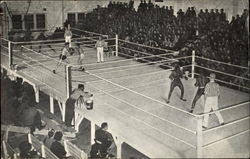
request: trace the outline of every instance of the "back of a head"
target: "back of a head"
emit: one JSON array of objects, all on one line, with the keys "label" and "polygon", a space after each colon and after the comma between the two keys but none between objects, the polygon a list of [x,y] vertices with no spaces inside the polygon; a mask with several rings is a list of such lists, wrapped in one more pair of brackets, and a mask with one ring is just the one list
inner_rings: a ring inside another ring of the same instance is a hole
[{"label": "back of a head", "polygon": [[56,141],[60,141],[61,140],[63,135],[61,131],[57,131],[54,136],[54,138]]},{"label": "back of a head", "polygon": [[48,132],[48,136],[49,138],[53,137],[55,131],[56,130],[52,129]]},{"label": "back of a head", "polygon": [[107,127],[108,126],[107,122],[103,122],[101,125],[101,127],[102,129]]},{"label": "back of a head", "polygon": [[21,154],[25,155],[26,154],[31,150],[32,146],[29,142],[25,141],[21,142],[19,145],[19,149],[21,152]]},{"label": "back of a head", "polygon": [[83,89],[84,91],[85,87],[83,84],[82,84],[78,84],[78,89]]}]

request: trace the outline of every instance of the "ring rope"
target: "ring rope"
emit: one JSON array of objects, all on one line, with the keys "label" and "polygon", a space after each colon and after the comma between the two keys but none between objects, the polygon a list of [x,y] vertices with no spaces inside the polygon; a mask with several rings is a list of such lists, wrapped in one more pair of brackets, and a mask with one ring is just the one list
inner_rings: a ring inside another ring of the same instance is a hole
[{"label": "ring rope", "polygon": [[116,110],[117,110],[117,111],[127,115],[128,116],[133,118],[142,123],[143,123],[153,129],[165,135],[175,139],[183,143],[184,143],[189,146],[195,149],[196,149],[196,146],[193,145],[189,143],[174,136],[169,134],[170,133],[163,132],[165,131],[159,130],[159,129],[152,126],[144,121],[137,118],[116,108],[110,104],[105,103],[103,104]]},{"label": "ring rope", "polygon": [[129,91],[142,96],[148,99],[150,99],[165,106],[172,108],[179,111],[190,115],[195,117],[198,115],[191,113],[190,113],[187,111],[183,110],[179,108],[177,108],[175,107],[160,101],[147,96],[142,94],[130,89],[125,87],[113,82],[99,76],[95,74],[91,73],[88,71],[86,71],[86,73],[90,73],[89,74],[94,76],[107,82],[117,86],[125,89]]},{"label": "ring rope", "polygon": [[[126,61],[131,61],[135,59],[124,59],[122,60],[117,60],[103,63],[99,63],[95,64],[97,63],[86,64],[85,66],[97,65],[98,64],[106,64],[115,63],[123,61],[123,62]],[[162,56],[164,54],[160,55],[155,55],[147,56],[138,58],[136,59],[141,59],[145,58],[154,57]],[[74,67],[84,66],[85,65],[71,65]]]},{"label": "ring rope", "polygon": [[[154,74],[165,72],[171,71],[174,69],[172,68],[168,70],[163,70],[151,72],[141,74],[131,75],[118,77],[112,78],[110,79],[122,79],[120,78],[127,79],[137,77],[142,76]],[[96,82],[103,81],[101,80],[97,80],[93,81],[89,81],[93,83]],[[186,65],[188,66],[182,66],[184,67],[188,67],[192,65]],[[87,76],[89,75],[85,75],[83,76]]]},{"label": "ring rope", "polygon": [[[217,81],[227,84],[239,87],[246,89],[248,89],[249,91],[250,88],[239,85],[232,83],[221,80],[217,79],[214,80]],[[198,73],[194,73],[194,74],[199,75]],[[207,77],[208,77],[208,76],[207,75]]]},{"label": "ring rope", "polygon": [[[51,71],[50,68],[49,68],[44,64],[40,62],[39,61],[32,58],[26,55],[22,55],[24,56],[31,59],[39,64],[40,65],[33,65],[26,63],[28,62],[23,61],[25,64],[31,66],[31,67],[38,66],[42,65],[43,67]],[[59,77],[64,78],[65,78],[65,77],[58,74],[57,74]],[[45,74],[49,75],[51,74],[49,74],[45,72]],[[29,62],[31,62],[30,60]],[[38,70],[39,72],[39,69]],[[40,70],[40,72],[41,72],[41,71]]]},{"label": "ring rope", "polygon": [[128,106],[134,107],[134,108],[139,110],[154,117],[161,119],[161,120],[172,124],[172,125],[176,125],[175,126],[185,130],[194,134],[196,134],[196,131],[191,131],[193,130],[188,129],[177,124],[168,120],[158,116],[154,114],[144,110],[138,107],[133,104],[129,103],[126,101],[117,97],[116,97],[113,95],[96,87],[91,84],[89,84],[90,86],[100,91],[100,92],[104,92],[103,93],[108,95],[115,99],[116,99],[124,103],[130,105]]},{"label": "ring rope", "polygon": [[[41,54],[31,49],[27,48],[23,46],[22,47],[30,51],[35,53],[36,54],[46,57],[53,60],[54,61],[59,62],[59,60],[57,60],[46,55]],[[61,64],[68,65],[68,63],[62,61]]]},{"label": "ring rope", "polygon": [[[119,48],[123,48],[127,50],[131,50],[132,51],[137,52],[148,55],[152,55],[152,53],[149,53],[136,50],[128,48],[121,46],[119,46]],[[177,53],[175,52],[173,53],[166,53],[169,55],[173,55]],[[160,55],[159,53],[158,55]]]},{"label": "ring rope", "polygon": [[164,51],[179,52],[177,51],[176,51],[165,49],[153,47],[146,45],[136,43],[124,40],[118,39],[118,41],[122,41],[123,42],[132,44],[141,46],[149,48],[156,49]]},{"label": "ring rope", "polygon": [[88,31],[84,31],[76,28],[71,27],[72,30],[76,30],[87,33],[99,35],[108,37],[108,35],[97,33]]},{"label": "ring rope", "polygon": [[236,108],[246,104],[249,104],[250,102],[248,101],[241,103],[235,105],[220,109],[212,111],[213,112],[203,113],[196,116],[201,116],[208,115],[218,112],[226,111],[227,110]]},{"label": "ring rope", "polygon": [[[54,40],[44,40],[34,41],[16,42],[8,40],[6,40],[14,44],[18,44],[33,43],[37,43],[52,42],[65,41],[65,39],[58,39]],[[79,40],[84,39],[87,37],[83,37],[79,38],[73,38],[70,40]]]},{"label": "ring rope", "polygon": [[250,119],[250,116],[248,116],[243,118],[227,123],[223,125],[208,129],[204,130],[203,132],[205,133],[215,130],[219,128],[222,128],[233,124],[238,123],[247,119]]},{"label": "ring rope", "polygon": [[242,66],[229,63],[227,63],[220,61],[214,60],[207,58],[199,56],[194,56],[197,58],[203,59],[209,61],[215,62],[218,63],[222,63],[222,64],[234,66],[240,68],[249,70],[249,67],[246,67]]},{"label": "ring rope", "polygon": [[227,140],[232,138],[235,137],[236,137],[243,134],[250,131],[249,130],[248,128],[247,130],[245,130],[235,134],[222,139],[209,143],[205,145],[203,145],[203,149],[204,147],[208,147],[223,141],[227,139]]},{"label": "ring rope", "polygon": [[195,66],[208,70],[212,71],[223,74],[233,77],[240,78],[246,80],[250,80],[247,78],[235,75],[229,74],[230,73],[226,73],[219,71],[215,70],[201,66],[197,65],[195,65]]}]

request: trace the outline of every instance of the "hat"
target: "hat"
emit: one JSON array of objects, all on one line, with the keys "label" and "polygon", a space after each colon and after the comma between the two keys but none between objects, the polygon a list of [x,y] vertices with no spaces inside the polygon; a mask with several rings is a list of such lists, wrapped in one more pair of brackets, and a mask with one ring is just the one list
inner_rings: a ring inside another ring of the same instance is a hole
[{"label": "hat", "polygon": [[216,75],[213,73],[211,73],[209,77],[211,79],[215,79]]},{"label": "hat", "polygon": [[78,88],[83,88],[84,90],[84,85],[82,84],[78,84]]}]

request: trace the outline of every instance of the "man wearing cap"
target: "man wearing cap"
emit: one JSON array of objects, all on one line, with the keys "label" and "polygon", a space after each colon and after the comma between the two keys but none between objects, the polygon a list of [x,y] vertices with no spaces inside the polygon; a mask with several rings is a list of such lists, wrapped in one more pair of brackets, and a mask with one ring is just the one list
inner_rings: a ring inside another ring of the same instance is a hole
[{"label": "man wearing cap", "polygon": [[[210,82],[206,85],[204,93],[205,95],[205,104],[204,113],[208,113],[212,110],[216,111],[216,110],[220,109],[218,107],[218,99],[220,95],[220,93],[219,84],[215,82],[215,77],[217,76],[213,73],[211,73],[209,78],[210,80]],[[223,125],[224,123],[224,121],[219,111],[215,112],[215,116],[216,115],[218,119],[220,124]],[[208,124],[208,122],[209,114],[205,114],[204,117],[203,124],[203,128],[207,128]]]},{"label": "man wearing cap", "polygon": [[84,88],[85,90],[85,88],[83,84],[79,84],[77,89],[73,90],[69,98],[67,99],[66,104],[66,108],[65,123],[68,126],[72,126],[71,123],[74,116],[74,114],[75,104],[78,99],[83,96],[85,96]]},{"label": "man wearing cap", "polygon": [[95,47],[97,50],[97,62],[99,63],[100,62],[104,62],[103,56],[104,52],[105,41],[103,40],[101,36],[100,36],[98,41],[96,42]]}]

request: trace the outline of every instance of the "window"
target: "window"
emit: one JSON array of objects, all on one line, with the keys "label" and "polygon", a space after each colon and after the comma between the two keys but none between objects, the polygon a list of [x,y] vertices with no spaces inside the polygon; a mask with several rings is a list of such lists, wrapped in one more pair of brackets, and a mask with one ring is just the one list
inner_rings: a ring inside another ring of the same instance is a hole
[{"label": "window", "polygon": [[45,27],[45,14],[37,14],[36,17],[36,25],[37,29],[44,29]]},{"label": "window", "polygon": [[84,21],[85,17],[85,13],[78,13],[78,23],[80,23]]},{"label": "window", "polygon": [[22,16],[20,15],[12,15],[13,29],[22,29]]},{"label": "window", "polygon": [[76,17],[75,13],[68,13],[68,19],[70,26],[75,26],[76,22]]},{"label": "window", "polygon": [[34,29],[34,16],[32,15],[26,15],[24,16],[25,24],[25,29]]}]

